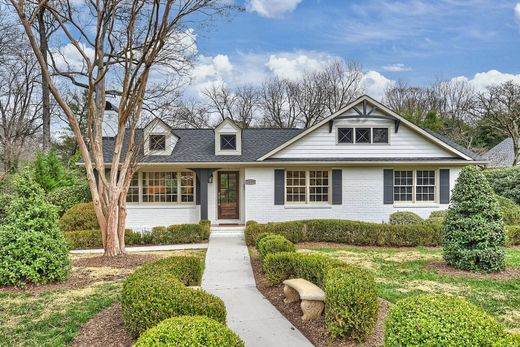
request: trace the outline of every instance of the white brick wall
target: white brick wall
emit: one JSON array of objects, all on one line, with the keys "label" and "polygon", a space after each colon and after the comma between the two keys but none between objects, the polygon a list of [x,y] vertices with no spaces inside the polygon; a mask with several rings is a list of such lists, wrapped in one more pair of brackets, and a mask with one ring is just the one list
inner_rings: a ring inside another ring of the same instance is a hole
[{"label": "white brick wall", "polygon": [[200,220],[200,206],[179,206],[149,205],[127,205],[127,213],[126,227],[136,231],[149,230],[155,226],[166,226],[174,224],[193,223],[198,223]]},{"label": "white brick wall", "polygon": [[[426,219],[432,211],[446,209],[449,205],[431,204],[422,207],[417,205],[411,206],[387,205],[383,204],[383,167],[373,167],[357,168],[351,167],[343,169],[343,204],[320,207],[294,207],[279,205],[274,205],[274,168],[246,168],[245,173],[245,179],[255,179],[257,184],[245,186],[246,212],[245,210],[246,220],[255,220],[263,223],[273,221],[284,221],[308,219],[344,219],[377,222],[387,222],[390,214],[397,211],[412,211]],[[450,188],[454,187],[460,168],[450,168]]]}]

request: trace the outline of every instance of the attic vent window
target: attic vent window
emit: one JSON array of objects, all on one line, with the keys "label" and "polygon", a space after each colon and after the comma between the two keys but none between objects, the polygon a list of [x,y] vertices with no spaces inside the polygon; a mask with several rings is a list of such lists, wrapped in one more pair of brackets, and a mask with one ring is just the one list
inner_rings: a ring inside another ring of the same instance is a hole
[{"label": "attic vent window", "polygon": [[150,135],[149,138],[149,149],[152,151],[164,151],[166,148],[166,135]]},{"label": "attic vent window", "polygon": [[220,144],[221,150],[236,150],[236,135],[220,135]]}]

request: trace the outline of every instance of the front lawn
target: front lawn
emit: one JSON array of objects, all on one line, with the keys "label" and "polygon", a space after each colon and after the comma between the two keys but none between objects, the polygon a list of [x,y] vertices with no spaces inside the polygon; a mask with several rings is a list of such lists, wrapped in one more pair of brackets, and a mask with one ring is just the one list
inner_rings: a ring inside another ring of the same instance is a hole
[{"label": "front lawn", "polygon": [[[442,293],[462,296],[481,307],[506,325],[507,329],[511,331],[520,332],[520,278],[503,280],[499,279],[468,277],[457,275],[450,275],[440,274],[428,266],[442,261],[442,250],[438,248],[400,248],[329,247],[325,245],[311,245],[300,244],[298,246],[302,252],[317,252],[358,265],[371,271],[376,278],[379,296],[393,302],[405,297],[422,292]],[[506,263],[509,268],[520,268],[520,248],[508,248],[506,255]]]},{"label": "front lawn", "polygon": [[123,280],[137,267],[149,261],[167,256],[184,255],[190,255],[205,256],[203,251],[167,251],[162,252],[150,252],[139,254],[132,254],[124,258],[119,257],[112,261],[99,260],[100,256],[88,255],[75,255],[71,256],[73,267],[69,279],[63,283],[37,287],[31,286],[23,290],[10,287],[0,288],[0,346],[61,346],[71,343],[83,324],[100,311],[119,301]]}]

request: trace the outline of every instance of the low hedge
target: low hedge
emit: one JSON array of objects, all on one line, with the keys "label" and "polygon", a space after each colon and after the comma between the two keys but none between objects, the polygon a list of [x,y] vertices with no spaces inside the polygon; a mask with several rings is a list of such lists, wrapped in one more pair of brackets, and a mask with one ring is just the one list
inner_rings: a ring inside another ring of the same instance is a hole
[{"label": "low hedge", "polygon": [[191,316],[206,316],[222,323],[226,322],[226,309],[222,300],[202,290],[187,288],[186,285],[199,285],[201,280],[203,265],[201,260],[195,257],[170,257],[145,265],[127,278],[123,285],[122,296],[122,313],[127,330],[133,337],[137,337],[146,330],[169,318],[186,315]]},{"label": "low hedge", "polygon": [[339,337],[350,337],[357,341],[363,341],[371,334],[375,326],[377,319],[379,307],[375,281],[373,276],[365,270],[357,267],[347,265],[342,267],[330,270],[326,275],[324,285],[326,312],[326,327],[332,339]]},{"label": "low hedge", "polygon": [[399,300],[390,310],[385,323],[385,346],[389,347],[400,346],[464,346],[468,347],[477,346],[491,346],[505,337],[504,328],[481,309],[461,298],[438,294],[423,294]]},{"label": "low hedge", "polygon": [[430,216],[423,222],[427,224],[442,225],[447,214],[447,210],[439,210],[437,211],[433,211],[430,215]]},{"label": "low hedge", "polygon": [[259,257],[261,261],[269,254],[284,252],[295,252],[294,244],[281,235],[273,234],[267,234],[258,241],[257,246]]},{"label": "low hedge", "polygon": [[80,203],[73,206],[65,212],[59,221],[59,226],[62,231],[82,230],[86,230],[99,229],[99,225],[95,211],[94,206],[92,202],[86,203]]},{"label": "low hedge", "polygon": [[500,207],[505,225],[515,225],[520,224],[520,205],[518,205],[512,200],[505,197],[499,195],[495,195]]},{"label": "low hedge", "polygon": [[187,346],[226,347],[243,347],[244,343],[233,331],[224,325],[212,319],[202,316],[182,316],[168,319],[161,322],[156,326],[148,330],[141,335],[134,346],[136,347]]},{"label": "low hedge", "polygon": [[[154,227],[151,232],[143,234],[127,229],[125,233],[125,245],[146,245],[153,244],[157,245],[172,244],[200,242],[209,238],[209,225],[202,220],[200,224],[188,224],[174,225],[167,227]],[[101,232],[97,229],[93,230],[81,230],[65,231],[64,234],[70,249],[102,248]]]},{"label": "low hedge", "polygon": [[520,245],[520,225],[510,225],[505,227],[506,233],[506,243],[508,246],[519,245]]},{"label": "low hedge", "polygon": [[407,246],[411,247],[420,246],[439,246],[442,242],[441,226],[433,224],[401,225],[380,224],[345,220],[327,220],[310,220],[261,224],[254,222],[248,222],[245,232],[246,244],[255,246],[255,238],[262,233],[272,233],[281,235],[294,243],[306,241],[313,242],[333,242],[364,246],[387,246],[400,247]]},{"label": "low hedge", "polygon": [[399,211],[391,214],[389,219],[389,223],[394,225],[399,224],[420,224],[424,222],[423,218],[420,217],[420,216],[413,212],[405,211]]},{"label": "low hedge", "polygon": [[284,252],[267,255],[263,263],[263,270],[270,285],[275,285],[280,283],[289,278],[303,278],[313,283],[322,288],[324,283],[325,275],[328,271],[336,267],[341,267],[346,266],[346,263],[320,254],[309,254],[289,252]]}]

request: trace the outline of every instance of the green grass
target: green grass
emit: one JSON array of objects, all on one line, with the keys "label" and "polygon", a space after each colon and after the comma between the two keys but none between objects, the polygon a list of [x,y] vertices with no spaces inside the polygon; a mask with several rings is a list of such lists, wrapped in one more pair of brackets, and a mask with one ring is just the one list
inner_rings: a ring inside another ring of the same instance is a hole
[{"label": "green grass", "polygon": [[82,324],[98,312],[114,303],[119,298],[122,282],[118,281],[77,289],[66,289],[45,292],[38,295],[22,294],[0,293],[0,346],[62,346],[72,341],[77,334]]},{"label": "green grass", "polygon": [[[320,252],[366,268],[374,274],[378,285],[378,295],[392,302],[413,295],[424,292],[443,293],[462,296],[481,307],[506,325],[509,330],[520,332],[520,279],[512,280],[499,280],[463,277],[464,276],[441,275],[426,267],[429,263],[442,260],[442,250],[421,247],[409,249],[391,249],[383,248],[379,249],[357,248],[345,247],[347,248],[314,248],[308,249],[314,252]],[[510,249],[506,253],[506,262],[508,267],[520,267],[520,249]]]}]

